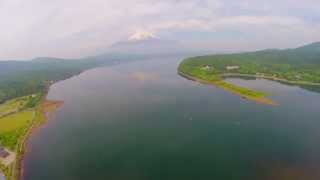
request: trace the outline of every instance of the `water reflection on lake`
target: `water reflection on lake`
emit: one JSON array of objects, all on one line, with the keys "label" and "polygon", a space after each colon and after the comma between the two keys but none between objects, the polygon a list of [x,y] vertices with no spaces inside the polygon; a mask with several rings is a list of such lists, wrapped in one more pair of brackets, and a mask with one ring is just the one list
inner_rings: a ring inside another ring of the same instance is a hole
[{"label": "water reflection on lake", "polygon": [[319,179],[320,165],[320,123],[319,118],[320,94],[296,87],[265,80],[253,80],[227,79],[233,83],[268,92],[275,101],[281,104],[277,107],[258,105],[214,87],[187,80],[177,75],[177,66],[182,57],[164,58],[90,70],[70,79],[56,83],[50,88],[49,99],[65,100],[64,106],[49,120],[48,124],[34,134],[29,143],[30,152],[26,154],[24,180],[83,180],[91,179],[98,180],[110,179],[123,180],[162,180],[195,179],[248,180]]}]

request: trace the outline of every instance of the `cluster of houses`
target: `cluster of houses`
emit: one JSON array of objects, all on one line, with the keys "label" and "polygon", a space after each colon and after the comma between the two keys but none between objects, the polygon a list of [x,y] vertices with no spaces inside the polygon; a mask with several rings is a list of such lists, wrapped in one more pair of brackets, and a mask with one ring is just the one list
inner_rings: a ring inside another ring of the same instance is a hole
[{"label": "cluster of houses", "polygon": [[1,147],[0,148],[0,158],[4,159],[7,158],[10,154],[5,148]]},{"label": "cluster of houses", "polygon": [[[204,70],[208,70],[206,71],[214,69],[214,67],[209,65],[204,65],[206,66],[202,66],[201,69]],[[226,66],[226,68],[225,66],[226,70],[236,70],[240,68],[239,66]]]}]

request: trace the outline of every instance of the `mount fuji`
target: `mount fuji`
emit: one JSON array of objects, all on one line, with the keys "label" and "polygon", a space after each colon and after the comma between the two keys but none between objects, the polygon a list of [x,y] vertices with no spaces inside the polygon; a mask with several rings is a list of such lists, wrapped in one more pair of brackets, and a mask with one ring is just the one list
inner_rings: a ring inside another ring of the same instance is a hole
[{"label": "mount fuji", "polygon": [[159,56],[182,55],[186,55],[195,54],[190,49],[186,47],[180,42],[174,40],[162,39],[158,37],[152,33],[148,32],[139,32],[130,36],[125,40],[117,42],[108,47],[101,50],[99,57],[113,56],[116,57],[131,57],[135,56],[139,57],[144,56]]}]

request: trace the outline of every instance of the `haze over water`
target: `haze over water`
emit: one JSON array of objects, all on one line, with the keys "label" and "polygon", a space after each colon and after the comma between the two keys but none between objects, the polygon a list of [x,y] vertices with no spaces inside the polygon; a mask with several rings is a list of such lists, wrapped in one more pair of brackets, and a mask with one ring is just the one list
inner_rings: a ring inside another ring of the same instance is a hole
[{"label": "haze over water", "polygon": [[229,81],[268,92],[272,94],[271,98],[281,105],[276,107],[255,104],[217,88],[184,79],[177,74],[177,66],[183,57],[175,57],[164,59],[154,59],[109,67],[93,69],[67,80],[56,83],[50,88],[48,99],[63,100],[65,103],[46,124],[32,135],[28,145],[29,150],[25,157],[24,166],[24,180],[85,180],[89,179],[100,180],[189,180],[199,179],[238,180],[283,179],[290,176],[302,179],[319,179],[320,165],[320,111],[320,94],[266,80],[251,80],[229,79]]}]

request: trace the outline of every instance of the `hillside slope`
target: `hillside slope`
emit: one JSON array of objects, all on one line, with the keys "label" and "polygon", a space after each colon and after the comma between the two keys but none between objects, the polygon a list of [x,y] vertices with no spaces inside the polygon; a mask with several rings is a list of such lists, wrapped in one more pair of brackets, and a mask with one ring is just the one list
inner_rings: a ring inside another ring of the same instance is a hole
[{"label": "hillside slope", "polygon": [[100,66],[110,65],[127,62],[131,61],[136,60],[129,57],[123,59],[120,57],[105,56],[107,57],[93,57],[82,59],[73,60],[69,59],[48,58],[46,57],[38,58],[28,61],[0,61],[0,104],[7,100],[14,98],[32,94],[44,92],[44,91],[49,84],[56,81],[65,79],[80,73],[84,70]]}]

